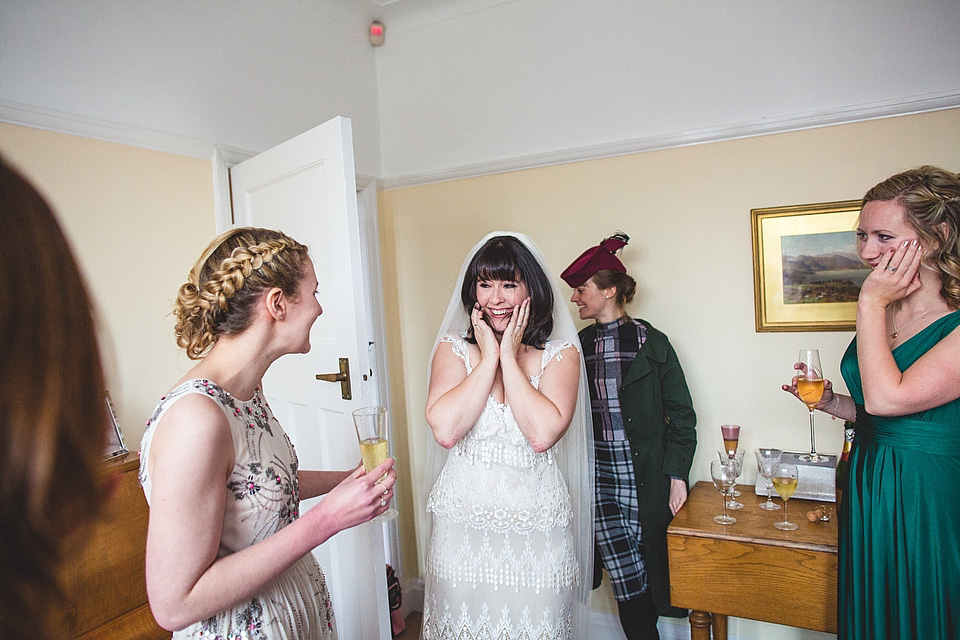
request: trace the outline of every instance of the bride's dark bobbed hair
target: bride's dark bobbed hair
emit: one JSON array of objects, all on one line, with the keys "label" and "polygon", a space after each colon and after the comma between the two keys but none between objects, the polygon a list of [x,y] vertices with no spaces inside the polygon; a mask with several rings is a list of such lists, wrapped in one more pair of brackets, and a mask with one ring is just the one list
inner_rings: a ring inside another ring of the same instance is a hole
[{"label": "bride's dark bobbed hair", "polygon": [[[529,320],[522,339],[523,344],[542,349],[553,329],[554,296],[547,276],[528,248],[518,239],[512,236],[495,236],[486,242],[476,253],[467,268],[461,288],[461,300],[468,315],[472,312],[477,301],[476,289],[479,282],[485,280],[505,280],[522,282],[526,285],[530,301]],[[467,341],[475,343],[472,326],[467,332]]]}]

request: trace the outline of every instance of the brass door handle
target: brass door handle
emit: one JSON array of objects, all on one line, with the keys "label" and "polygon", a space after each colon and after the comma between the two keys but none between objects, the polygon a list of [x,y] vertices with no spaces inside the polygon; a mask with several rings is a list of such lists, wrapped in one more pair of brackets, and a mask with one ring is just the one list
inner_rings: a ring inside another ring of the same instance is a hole
[{"label": "brass door handle", "polygon": [[339,382],[341,386],[341,395],[344,400],[352,400],[352,393],[350,379],[349,360],[346,358],[339,358],[339,364],[340,370],[338,373],[320,374],[316,374],[316,379],[329,382]]}]

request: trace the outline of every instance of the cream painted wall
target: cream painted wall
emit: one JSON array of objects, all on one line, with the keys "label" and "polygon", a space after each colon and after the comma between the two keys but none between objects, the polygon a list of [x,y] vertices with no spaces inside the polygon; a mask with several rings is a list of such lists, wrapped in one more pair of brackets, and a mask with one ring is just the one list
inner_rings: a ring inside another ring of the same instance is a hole
[{"label": "cream painted wall", "polygon": [[[420,458],[429,434],[423,418],[427,360],[464,254],[484,233],[501,228],[527,233],[541,246],[555,278],[579,253],[618,228],[633,238],[621,257],[638,282],[638,293],[630,311],[669,334],[684,367],[699,417],[699,446],[690,479],[709,480],[708,462],[720,446],[719,424],[740,423],[742,447],[772,446],[800,451],[809,445],[806,410],[778,387],[788,378],[799,348],[819,347],[828,378],[838,381],[839,358],[852,336],[851,332],[759,333],[755,332],[750,208],[858,199],[870,186],[898,171],[925,162],[960,171],[960,109],[945,111],[702,145],[385,191],[381,198],[380,222],[387,318],[397,318],[389,336],[396,422],[405,415],[410,451],[409,476],[418,509],[402,514],[405,577],[413,577],[418,558],[410,532],[413,520],[423,518]],[[731,637],[816,638],[821,634],[770,626],[749,621],[731,620]],[[827,452],[839,451],[841,424],[819,414],[818,449]],[[595,609],[614,611],[608,591],[596,599]],[[751,483],[756,473],[749,468],[742,479]]]},{"label": "cream painted wall", "polygon": [[102,330],[102,347],[108,367],[108,386],[130,450],[137,450],[146,423],[160,396],[181,376],[189,362],[174,343],[172,303],[192,264],[215,234],[212,167],[209,161],[69,135],[0,123],[0,153],[33,182],[53,206],[75,250],[98,309]]}]

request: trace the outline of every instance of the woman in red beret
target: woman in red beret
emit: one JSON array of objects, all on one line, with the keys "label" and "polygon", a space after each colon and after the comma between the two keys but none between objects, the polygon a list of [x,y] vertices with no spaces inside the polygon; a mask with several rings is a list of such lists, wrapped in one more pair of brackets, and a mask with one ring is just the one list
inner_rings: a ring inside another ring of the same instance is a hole
[{"label": "woman in red beret", "polygon": [[634,296],[636,284],[616,254],[630,239],[619,233],[582,253],[560,276],[574,291],[571,300],[578,305],[580,318],[596,321],[579,332],[591,401],[594,428],[596,509],[595,536],[599,555],[594,572],[594,588],[601,584],[600,557],[613,586],[622,627],[628,640],[658,639],[657,616],[685,617],[686,610],[670,606],[666,527],[687,498],[687,480],[696,447],[696,415],[680,363],[666,336],[646,322],[626,315],[625,306]]}]

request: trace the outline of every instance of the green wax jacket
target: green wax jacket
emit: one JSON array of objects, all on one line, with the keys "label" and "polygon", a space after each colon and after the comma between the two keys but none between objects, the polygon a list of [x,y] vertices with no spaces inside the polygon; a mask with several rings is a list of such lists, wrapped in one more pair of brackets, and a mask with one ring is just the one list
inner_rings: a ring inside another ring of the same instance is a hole
[{"label": "green wax jacket", "polygon": [[[689,613],[684,609],[670,606],[670,597],[666,529],[673,517],[668,504],[671,477],[677,477],[687,482],[697,442],[696,417],[692,401],[679,360],[666,335],[643,320],[638,320],[647,327],[646,340],[630,367],[619,391],[620,406],[632,454],[649,583],[658,615],[684,617]],[[590,325],[579,332],[581,344],[593,343],[597,325]],[[594,588],[600,585],[602,561],[598,555],[595,565]]]}]

